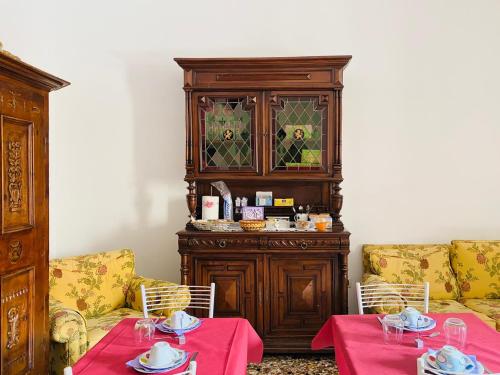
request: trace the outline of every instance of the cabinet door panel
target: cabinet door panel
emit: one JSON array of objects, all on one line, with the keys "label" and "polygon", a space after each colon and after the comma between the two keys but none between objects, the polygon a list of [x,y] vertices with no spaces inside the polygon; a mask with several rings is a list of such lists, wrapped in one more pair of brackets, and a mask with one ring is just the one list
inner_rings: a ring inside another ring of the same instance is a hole
[{"label": "cabinet door panel", "polygon": [[1,308],[1,352],[2,374],[19,374],[28,372],[33,366],[33,322],[34,315],[32,299],[33,299],[33,292],[32,287],[34,280],[34,272],[33,267],[25,270],[2,276],[0,280]]},{"label": "cabinet door panel", "polygon": [[257,324],[257,290],[258,286],[257,277],[258,260],[256,259],[228,260],[219,260],[197,259],[195,261],[196,283],[200,283],[203,285],[208,285],[213,282],[216,286],[214,317],[243,317],[249,320],[252,325]]},{"label": "cabinet door panel", "polygon": [[197,94],[194,99],[195,103],[193,117],[195,124],[194,129],[199,129],[194,136],[199,156],[196,160],[199,164],[198,171],[204,173],[212,173],[229,172],[254,174],[259,171],[258,165],[260,158],[258,154],[261,142],[258,138],[259,98],[257,93],[249,92],[239,93],[209,93]]},{"label": "cabinet door panel", "polygon": [[309,333],[314,334],[317,330],[331,314],[331,292],[333,282],[331,260],[327,259],[290,259],[270,258],[269,271],[271,276],[270,285],[270,326],[266,328],[266,333],[271,334],[286,331],[286,333]]},{"label": "cabinet door panel", "polygon": [[331,151],[332,147],[331,124],[333,96],[329,92],[301,93],[280,93],[272,92],[269,98],[270,105],[269,110],[269,173],[303,173],[324,174],[330,172],[329,162],[332,158]]}]

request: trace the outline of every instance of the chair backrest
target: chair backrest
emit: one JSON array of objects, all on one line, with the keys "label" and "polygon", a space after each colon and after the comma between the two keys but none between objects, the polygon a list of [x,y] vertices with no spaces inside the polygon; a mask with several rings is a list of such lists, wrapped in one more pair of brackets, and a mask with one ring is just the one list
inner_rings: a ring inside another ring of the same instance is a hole
[{"label": "chair backrest", "polygon": [[356,288],[359,314],[364,315],[364,308],[383,307],[383,308],[392,307],[400,308],[413,307],[425,313],[428,313],[429,301],[429,281],[422,284],[370,284],[362,285],[357,281]]},{"label": "chair backrest", "polygon": [[[141,285],[141,291],[144,317],[148,318],[149,312],[163,310],[183,310],[187,308],[208,310],[209,318],[213,318],[214,314],[215,290],[215,283],[211,283],[210,286],[193,286],[181,285],[146,288],[144,285]],[[190,300],[189,305],[186,305],[186,297]]]}]

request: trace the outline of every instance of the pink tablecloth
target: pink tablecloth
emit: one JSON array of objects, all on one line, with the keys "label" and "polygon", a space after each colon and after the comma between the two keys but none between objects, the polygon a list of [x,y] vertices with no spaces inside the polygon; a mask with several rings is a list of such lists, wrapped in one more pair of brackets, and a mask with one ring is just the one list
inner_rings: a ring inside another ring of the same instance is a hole
[{"label": "pink tablecloth", "polygon": [[[190,352],[199,352],[197,359],[197,375],[245,375],[247,364],[251,362],[256,363],[261,362],[263,351],[263,345],[261,340],[247,320],[238,318],[214,318],[212,319],[203,319],[201,327],[196,330],[186,334],[186,345],[178,346],[170,336],[157,331],[155,337],[162,337],[174,347],[179,347]],[[73,370],[74,375],[101,375],[124,374],[139,374],[132,369],[126,367],[125,363],[149,349],[151,345],[134,345],[133,329],[136,319],[125,319],[116,326],[95,346],[74,365]],[[163,374],[173,374],[187,368],[188,364],[180,368]]]},{"label": "pink tablecloth", "polygon": [[445,338],[442,329],[443,322],[449,317],[458,317],[466,322],[468,328],[467,345],[464,351],[468,354],[476,354],[478,360],[483,363],[493,372],[500,372],[500,334],[483,322],[473,314],[427,314],[437,320],[436,328],[425,333],[440,331],[442,335],[432,338],[423,338],[426,349],[417,349],[414,343],[415,333],[405,333],[402,345],[384,345],[381,326],[375,315],[342,315],[332,316],[324,325],[312,341],[311,347],[315,350],[334,346],[337,364],[341,375],[386,374],[417,374],[416,359],[429,348],[437,349],[445,345]]}]

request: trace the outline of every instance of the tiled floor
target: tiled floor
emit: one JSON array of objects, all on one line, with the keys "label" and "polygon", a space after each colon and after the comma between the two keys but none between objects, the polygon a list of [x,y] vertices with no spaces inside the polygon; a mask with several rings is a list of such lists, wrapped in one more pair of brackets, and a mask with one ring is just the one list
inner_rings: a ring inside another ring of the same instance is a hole
[{"label": "tiled floor", "polygon": [[265,355],[262,363],[257,365],[249,365],[247,371],[247,375],[259,375],[263,374],[270,375],[334,375],[338,374],[337,369],[331,353],[326,355]]}]

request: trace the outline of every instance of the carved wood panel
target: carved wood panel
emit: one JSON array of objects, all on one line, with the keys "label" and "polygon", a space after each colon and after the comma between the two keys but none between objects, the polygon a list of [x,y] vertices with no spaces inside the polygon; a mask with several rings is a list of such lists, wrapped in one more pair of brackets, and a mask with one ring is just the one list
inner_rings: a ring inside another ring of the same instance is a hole
[{"label": "carved wood panel", "polygon": [[33,122],[6,116],[0,116],[2,160],[2,195],[3,199],[2,212],[2,233],[9,233],[28,229],[32,228],[34,220],[33,211],[33,138],[32,132]]},{"label": "carved wood panel", "polygon": [[272,276],[270,286],[271,317],[269,333],[285,330],[314,334],[331,314],[331,304],[332,274],[331,259],[288,259],[270,258],[269,271]]},{"label": "carved wood panel", "polygon": [[187,245],[193,248],[207,249],[242,248],[255,248],[259,246],[259,240],[254,238],[217,238],[213,239],[199,238],[190,238]]},{"label": "carved wood panel", "polygon": [[1,310],[1,331],[0,344],[1,352],[2,374],[19,374],[27,372],[32,368],[33,360],[33,321],[34,317],[33,306],[33,292],[32,288],[34,281],[34,268],[29,268],[2,276],[0,280],[1,300],[0,298]]},{"label": "carved wood panel", "polygon": [[196,283],[201,283],[201,285],[208,285],[213,281],[216,285],[215,308],[214,317],[243,317],[249,320],[252,325],[256,325],[257,283],[256,276],[257,260],[248,259],[236,260],[215,260],[197,259],[195,264],[196,274]]}]

